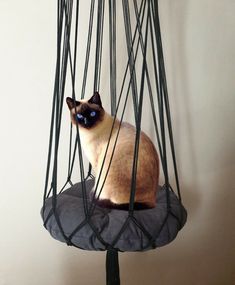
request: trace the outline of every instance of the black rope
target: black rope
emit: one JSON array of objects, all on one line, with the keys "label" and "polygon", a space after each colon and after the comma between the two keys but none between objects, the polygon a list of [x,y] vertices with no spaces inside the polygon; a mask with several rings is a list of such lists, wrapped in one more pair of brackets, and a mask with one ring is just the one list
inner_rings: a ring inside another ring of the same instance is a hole
[{"label": "black rope", "polygon": [[117,95],[116,80],[116,74],[117,70],[116,63],[116,0],[109,0],[109,38],[110,58],[110,90],[111,110],[111,115],[114,116],[116,108]]},{"label": "black rope", "polygon": [[114,248],[110,248],[107,250],[106,257],[106,284],[109,285],[119,285],[120,283],[119,263],[118,258],[118,254],[117,250],[113,249]]},{"label": "black rope", "polygon": [[98,1],[97,14],[97,22],[96,41],[96,49],[95,64],[94,71],[95,69],[94,76],[94,86],[93,90],[94,92],[99,91],[100,82],[101,70],[101,66],[102,50],[103,36],[104,16],[105,1],[104,0],[100,0]]},{"label": "black rope", "polygon": [[[155,239],[153,239],[153,238],[143,226],[139,224],[137,220],[134,217],[132,212],[130,210],[130,214],[129,217],[125,222],[113,242],[112,244],[113,248],[129,224],[130,221],[134,222],[136,225],[149,240],[149,242],[146,247],[147,249],[150,244],[154,249],[156,246]],[[103,184],[101,188],[103,187],[109,170],[114,153],[115,148],[116,146],[117,140],[119,133],[121,124],[125,110],[129,92],[130,87],[131,83],[131,79],[130,79],[127,93],[124,105],[123,112],[121,118],[118,131],[113,149],[109,164]],[[95,204],[94,207],[90,213],[90,215],[92,215],[95,207]],[[143,22],[144,21],[141,21],[141,27]],[[158,234],[159,235],[161,231],[161,229]],[[136,61],[136,57],[135,55],[135,59]],[[101,192],[102,191],[100,191],[99,196]],[[132,200],[132,204],[133,206],[133,202]]]},{"label": "black rope", "polygon": [[[68,37],[68,41],[65,40],[64,43],[67,44],[66,48],[64,49],[68,52],[63,54],[65,58],[66,56],[66,60],[63,62],[65,67],[65,68],[61,70],[64,70],[64,79],[66,76],[66,71],[67,61],[68,55],[69,57],[70,69],[71,73],[72,85],[72,97],[74,101],[74,105],[76,100],[75,91],[75,73],[76,67],[73,65],[76,65],[77,42],[78,34],[78,30],[76,26],[75,31],[75,41],[74,56],[74,60],[73,62],[72,57],[70,45],[70,30],[72,19],[72,8],[70,11],[70,15],[66,9],[65,10],[65,39],[67,39]],[[78,126],[76,126],[77,132],[76,141],[74,151],[74,155],[72,161],[72,166],[74,163],[76,149],[78,150],[79,160],[80,170],[83,202],[85,215],[87,216],[88,212],[88,206],[86,194],[86,188],[84,172],[83,161],[81,146],[79,133]],[[62,109],[64,94],[64,84],[62,82],[62,87],[61,106],[61,115],[62,113]],[[76,25],[78,25],[79,6],[79,2],[77,2],[76,17]],[[70,179],[72,171],[72,168],[68,178],[68,182],[72,183]],[[59,192],[62,192],[64,187],[67,185],[65,184],[61,191]],[[61,123],[61,118],[60,116],[59,122]],[[72,6],[71,4],[70,7]],[[67,34],[67,38],[66,37]]]},{"label": "black rope", "polygon": [[86,52],[85,63],[84,67],[83,76],[83,80],[82,87],[81,96],[82,100],[85,96],[85,93],[87,78],[89,64],[90,54],[91,44],[93,28],[94,16],[94,12],[95,0],[93,0],[91,1],[90,12],[89,24],[88,33],[87,43]]},{"label": "black rope", "polygon": [[135,197],[136,187],[137,167],[138,163],[139,146],[140,142],[141,122],[142,116],[143,96],[144,92],[145,74],[146,59],[147,47],[148,32],[149,24],[149,6],[148,8],[146,25],[145,40],[143,59],[142,70],[141,80],[140,95],[139,101],[138,112],[136,130],[135,145],[134,149],[133,162],[132,177],[131,190],[130,197],[129,214],[133,216],[134,208]]},{"label": "black rope", "polygon": [[[158,49],[161,56],[160,61],[160,65],[161,69],[160,70],[162,74],[163,87],[164,91],[164,96],[165,108],[167,120],[169,136],[170,143],[173,162],[175,176],[177,191],[178,196],[180,201],[181,201],[181,197],[179,179],[177,167],[176,157],[174,143],[173,133],[171,121],[170,109],[168,93],[167,82],[165,68],[164,63],[163,46],[162,48],[161,31],[159,17],[158,1],[154,0],[154,5],[151,6],[154,7],[155,4],[155,9],[153,8],[156,14],[152,13],[155,15],[156,33],[158,36]],[[153,0],[150,2],[153,3]]]},{"label": "black rope", "polygon": [[[74,34],[71,35],[72,13],[74,4],[72,0],[57,0],[57,52],[50,132],[49,145],[43,201],[43,208],[44,224],[46,225],[49,219],[53,214],[64,239],[68,245],[73,245],[73,237],[85,226],[89,226],[97,238],[107,251],[106,267],[107,273],[106,278],[109,285],[120,284],[118,257],[118,253],[115,246],[130,223],[134,223],[139,230],[147,237],[148,242],[145,246],[155,248],[157,245],[155,241],[163,229],[170,215],[178,220],[180,228],[180,221],[171,209],[169,193],[172,189],[169,182],[167,149],[168,137],[170,145],[176,184],[179,200],[181,201],[180,189],[174,144],[166,77],[157,0],[142,0],[139,7],[136,0],[131,1],[134,9],[136,24],[132,30],[131,22],[130,3],[126,0],[122,0],[122,6],[128,59],[119,94],[117,97],[117,44],[116,33],[117,29],[116,8],[116,0],[109,0],[108,4],[109,20],[109,43],[111,112],[113,116],[113,123],[99,174],[96,178],[96,184],[92,201],[88,201],[85,181],[92,176],[92,165],[89,164],[87,177],[84,173],[84,164],[79,129],[76,125],[76,134],[73,135],[72,125],[70,125],[67,180],[61,189],[58,189],[58,157],[63,106],[68,62],[70,69],[72,88],[72,96],[75,105],[76,95],[76,71],[78,46],[79,0],[76,1],[75,25]],[[95,198],[99,198],[110,169],[130,93],[132,97],[136,127],[136,132],[132,170],[132,179],[130,195],[129,214],[123,225],[111,244],[107,244],[91,219],[96,207]],[[146,91],[148,93],[161,162],[165,181],[166,197],[168,210],[159,231],[153,237],[134,216],[134,209],[139,148],[141,131],[142,111]],[[78,156],[81,181],[84,212],[84,219],[67,237],[65,233],[57,211],[57,195],[63,191],[68,184],[73,185],[71,179],[74,169],[76,155]],[[105,0],[97,1],[95,48],[95,63],[93,81],[93,91],[99,91],[101,78],[102,64]],[[81,92],[81,98],[85,97],[91,50],[95,8],[95,0],[91,0],[86,49]],[[109,149],[115,122],[122,101],[123,102],[119,123],[107,167],[103,182],[100,181],[106,158]],[[148,56],[148,44],[151,45],[154,76],[156,95],[152,85],[147,61]],[[142,65],[140,87],[137,83],[136,61],[140,50]],[[45,207],[46,199],[52,194],[52,208],[45,218]],[[70,42],[72,36],[74,37],[74,48],[72,53]],[[127,84],[127,89],[124,95],[124,89]],[[155,100],[158,107],[156,111]],[[158,111],[158,119],[155,112]],[[100,182],[102,186],[98,188]]]},{"label": "black rope", "polygon": [[[56,79],[55,86],[56,91],[55,92],[55,129],[54,127],[55,133],[54,162],[53,168],[52,185],[52,194],[53,192],[52,201],[52,208],[55,219],[63,237],[67,242],[67,237],[64,232],[59,216],[57,212],[57,198],[56,200],[57,192],[57,173],[58,153],[59,143],[61,115],[61,105],[59,100],[60,96],[64,92],[64,88],[66,75],[66,69],[61,75],[61,80],[58,76]],[[67,46],[70,34],[71,21],[68,22],[66,27],[67,29],[64,35],[64,43],[62,55],[62,62],[61,69],[65,68],[67,61],[68,54],[67,50]],[[58,15],[60,10],[63,14],[67,8],[67,13],[71,13],[72,9],[72,1],[67,3],[63,1],[62,4],[58,4]],[[58,33],[57,51],[58,68],[60,65],[61,37],[61,32],[59,29],[61,26],[59,25],[60,21],[58,16]],[[54,137],[49,138],[52,140]],[[59,67],[57,72],[59,73]]]},{"label": "black rope", "polygon": [[[85,178],[83,160],[82,149],[81,145],[80,136],[78,125],[76,125],[76,138],[75,142],[76,142],[74,150],[74,154],[77,150],[78,153],[80,169],[81,182],[82,188],[82,194],[83,200],[84,212],[87,218],[88,212],[88,206],[86,189]],[[74,101],[74,106],[76,106],[75,102],[76,98],[75,93],[75,77],[74,68],[72,62],[71,52],[70,45],[69,46],[69,54],[70,64],[72,83],[72,97]],[[75,43],[77,40],[77,33],[75,33]],[[75,112],[77,112],[76,108],[75,107]],[[78,18],[78,12],[76,15],[77,15]]]},{"label": "black rope", "polygon": [[[96,203],[94,202],[97,190],[101,175],[104,165],[108,150],[111,139],[112,134],[117,114],[123,93],[124,87],[125,82],[129,64],[130,57],[129,57],[122,85],[121,91],[120,93],[116,111],[114,117],[113,123],[107,145],[100,171],[97,181],[97,184],[95,190],[94,188],[94,193],[91,206],[91,215],[90,213],[91,216],[96,206]],[[105,182],[109,171],[114,153],[119,135],[121,124],[122,123],[126,107],[130,88],[131,84],[131,80],[133,73],[133,69],[132,72],[127,91],[123,108],[122,114],[120,119],[117,133],[112,151],[112,152],[109,163],[104,180],[103,181],[99,194],[98,193],[97,197],[98,199],[100,195]],[[139,16],[140,17],[142,11],[142,15],[141,26],[143,23],[144,14],[145,8],[145,4],[143,0],[142,1],[140,9]],[[137,26],[136,28],[132,44],[134,45],[137,33]],[[138,38],[137,51],[136,49],[135,60],[133,61],[136,61],[138,50],[139,44],[139,40]]]},{"label": "black rope", "polygon": [[[54,135],[54,120],[55,114],[56,98],[58,87],[59,82],[60,60],[61,39],[62,34],[61,29],[63,21],[63,15],[62,11],[60,7],[60,0],[58,0],[57,7],[58,5],[57,14],[57,50],[56,67],[53,97],[52,105],[51,122],[50,127],[49,144],[47,160],[46,176],[44,189],[43,204],[44,205],[43,210],[43,214],[44,216],[45,206],[45,201],[48,196],[47,197],[47,192],[49,180],[52,156],[52,150]],[[49,190],[49,194],[51,192],[52,188],[52,186]]]},{"label": "black rope", "polygon": [[129,1],[124,0],[122,1],[123,7],[123,11],[125,30],[126,38],[127,50],[129,57],[129,67],[131,78],[130,83],[131,81],[132,95],[133,102],[135,121],[137,125],[138,99],[138,93],[136,75],[134,60],[132,40],[132,34],[130,17],[129,2]]},{"label": "black rope", "polygon": [[[125,72],[122,85],[118,102],[113,124],[108,141],[107,145],[106,150],[101,168],[100,173],[97,180],[97,186],[94,190],[94,194],[91,205],[91,212],[89,216],[91,216],[96,206],[94,202],[99,182],[104,165],[105,160],[109,146],[110,141],[116,117],[120,103],[120,102],[123,92],[127,74],[129,64],[130,56],[129,57],[129,58]],[[118,137],[122,120],[123,120],[124,113],[127,102],[131,81],[131,80],[133,73],[132,71],[131,77],[130,79],[127,93],[121,119],[120,121],[119,130],[116,138],[115,143],[109,165],[108,169],[109,170],[114,152]],[[146,2],[142,1],[140,8],[139,16],[139,18],[142,12],[142,16],[141,25],[142,27],[144,16],[145,7]],[[136,27],[133,39],[132,48],[133,50],[133,48],[137,33],[137,25]],[[134,63],[136,60],[140,39],[141,38],[138,38],[137,48],[136,50]],[[101,192],[105,181],[108,174],[108,171],[107,172],[104,181],[99,194],[98,198]]]},{"label": "black rope", "polygon": [[[144,67],[146,72],[146,78],[148,87],[148,91],[149,95],[150,103],[153,119],[154,126],[158,144],[159,152],[161,160],[161,162],[163,158],[162,154],[162,150],[159,132],[158,130],[158,126],[155,109],[153,97],[152,87],[151,86],[151,82],[149,74],[148,67],[146,60],[145,59],[145,63]],[[140,40],[141,48],[143,56],[144,56],[144,46],[142,33],[141,28],[138,17],[137,18],[138,13],[138,9],[137,2],[138,1],[134,0],[134,8],[137,22],[138,26],[138,31],[140,35]],[[153,27],[152,27],[151,18],[150,20],[150,31],[152,36],[152,31]],[[152,47],[152,51],[154,58],[155,56],[155,50],[153,46]],[[151,13],[149,16],[151,17]]]},{"label": "black rope", "polygon": [[[75,81],[76,71],[77,53],[78,33],[78,28],[79,8],[79,1],[77,1],[76,8],[76,14],[75,19],[76,17],[75,24],[75,37],[74,52],[74,56],[73,65],[72,63],[72,59],[71,55],[70,44],[69,47],[70,67],[71,69],[72,89],[72,97],[74,98],[76,97],[75,92]],[[70,124],[70,132],[69,149],[68,168],[68,173],[67,180],[65,184],[62,188],[60,192],[60,193],[63,191],[67,184],[68,183],[72,184],[71,179],[72,171],[71,173],[71,168],[74,162],[75,150],[72,158],[71,152],[72,154],[72,145],[73,131],[72,124]],[[76,144],[75,147],[76,149]]]}]

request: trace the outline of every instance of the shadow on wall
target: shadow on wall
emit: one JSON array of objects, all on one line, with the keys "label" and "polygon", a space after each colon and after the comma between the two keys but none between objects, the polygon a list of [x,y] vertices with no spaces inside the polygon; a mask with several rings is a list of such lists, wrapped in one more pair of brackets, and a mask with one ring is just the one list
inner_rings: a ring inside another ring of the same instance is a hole
[{"label": "shadow on wall", "polygon": [[[192,105],[190,93],[190,85],[188,73],[189,68],[186,57],[186,36],[188,1],[167,1],[165,9],[167,12],[169,24],[168,34],[167,36],[169,45],[168,49],[169,53],[171,68],[167,67],[167,59],[166,62],[166,69],[168,72],[171,82],[168,80],[171,86],[171,92],[169,92],[169,98],[174,119],[172,121],[176,152],[176,157],[178,164],[178,168],[183,202],[188,212],[189,218],[193,218],[200,204],[200,195],[198,191],[199,187],[199,172],[194,135],[193,123],[191,118],[192,110]],[[184,173],[189,174],[189,171],[184,171],[186,166],[190,171],[190,179],[186,179],[181,175]],[[189,165],[187,165],[182,161],[186,158]],[[187,157],[185,152],[185,151],[187,151]]]}]

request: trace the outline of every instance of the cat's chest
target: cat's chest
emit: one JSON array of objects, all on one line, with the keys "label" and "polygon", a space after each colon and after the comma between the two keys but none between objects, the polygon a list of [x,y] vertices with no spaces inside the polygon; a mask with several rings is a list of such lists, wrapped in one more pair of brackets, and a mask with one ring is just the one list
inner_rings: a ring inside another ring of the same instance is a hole
[{"label": "cat's chest", "polygon": [[106,145],[103,141],[103,140],[97,138],[95,139],[90,139],[86,137],[87,138],[81,138],[82,147],[90,163],[92,164],[93,168],[97,168],[100,158],[100,157],[104,150],[105,145]]},{"label": "cat's chest", "polygon": [[81,138],[82,147],[89,161],[92,165],[94,169],[99,168],[99,165],[102,164],[106,151],[108,144],[109,146],[107,152],[110,152],[113,148],[117,130],[118,129],[114,128],[113,129],[111,134],[112,123],[111,119],[109,123],[107,123],[107,122],[92,130],[81,130],[80,134],[81,134],[80,138]]}]

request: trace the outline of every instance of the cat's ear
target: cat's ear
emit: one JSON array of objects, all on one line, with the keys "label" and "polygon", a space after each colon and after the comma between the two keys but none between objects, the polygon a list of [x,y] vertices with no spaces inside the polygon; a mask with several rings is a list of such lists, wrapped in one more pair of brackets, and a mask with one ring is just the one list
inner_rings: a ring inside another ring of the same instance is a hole
[{"label": "cat's ear", "polygon": [[99,105],[101,108],[102,106],[102,104],[100,96],[98,92],[95,92],[93,96],[88,100],[88,103],[91,103]]},{"label": "cat's ear", "polygon": [[68,106],[68,107],[70,110],[74,108],[75,106],[79,106],[81,103],[79,101],[75,101],[75,100],[69,97],[66,98],[66,102]]}]

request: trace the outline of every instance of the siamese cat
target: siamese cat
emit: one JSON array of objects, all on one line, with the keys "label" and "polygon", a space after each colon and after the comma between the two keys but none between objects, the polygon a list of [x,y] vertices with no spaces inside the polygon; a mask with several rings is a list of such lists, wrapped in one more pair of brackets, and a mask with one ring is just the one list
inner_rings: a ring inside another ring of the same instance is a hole
[{"label": "siamese cat", "polygon": [[[70,110],[71,120],[74,125],[78,125],[79,129],[81,144],[86,155],[94,170],[96,178],[95,187],[97,187],[96,201],[98,205],[109,208],[124,209],[128,209],[131,187],[134,149],[135,143],[136,128],[129,123],[123,122],[121,124],[117,142],[112,160],[111,159],[112,153],[119,127],[120,121],[115,119],[103,109],[100,96],[97,92],[88,100],[75,101],[71,98],[65,99]],[[156,192],[158,187],[159,173],[159,160],[157,152],[154,145],[150,139],[145,133],[141,131],[140,138],[136,183],[135,203],[134,205],[135,209],[155,208],[156,200]],[[112,127],[113,124],[113,129],[107,153],[105,159],[104,158]],[[101,194],[97,196],[100,191],[102,189]],[[105,175],[108,169],[108,176]],[[99,174],[101,178],[98,180]],[[101,171],[103,163],[103,170]]]}]

